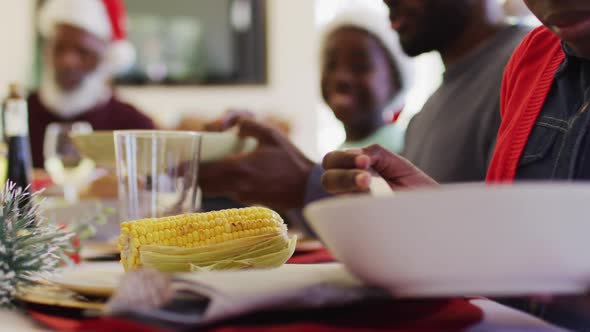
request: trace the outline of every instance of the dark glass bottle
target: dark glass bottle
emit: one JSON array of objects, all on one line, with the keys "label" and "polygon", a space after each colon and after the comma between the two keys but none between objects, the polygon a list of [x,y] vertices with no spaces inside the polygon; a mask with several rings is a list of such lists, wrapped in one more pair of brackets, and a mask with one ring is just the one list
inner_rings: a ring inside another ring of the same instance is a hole
[{"label": "dark glass bottle", "polygon": [[[19,86],[11,83],[8,95],[4,102],[2,117],[4,137],[7,145],[7,174],[6,179],[30,194],[33,170],[29,135],[28,116],[28,109],[27,102]],[[28,201],[26,198],[21,205],[21,207],[28,205]]]}]

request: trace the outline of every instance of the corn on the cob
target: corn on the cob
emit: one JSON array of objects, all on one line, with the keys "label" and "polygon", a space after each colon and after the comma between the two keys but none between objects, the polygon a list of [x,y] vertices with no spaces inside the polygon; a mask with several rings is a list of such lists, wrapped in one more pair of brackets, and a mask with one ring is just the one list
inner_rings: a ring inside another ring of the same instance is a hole
[{"label": "corn on the cob", "polygon": [[259,207],[199,213],[155,219],[145,219],[122,223],[118,244],[121,255],[121,262],[125,270],[132,270],[143,266],[147,266],[166,271],[186,271],[204,269],[242,268],[251,266],[270,267],[281,265],[292,255],[296,239],[288,240],[287,235],[287,228],[280,216],[274,211]]}]

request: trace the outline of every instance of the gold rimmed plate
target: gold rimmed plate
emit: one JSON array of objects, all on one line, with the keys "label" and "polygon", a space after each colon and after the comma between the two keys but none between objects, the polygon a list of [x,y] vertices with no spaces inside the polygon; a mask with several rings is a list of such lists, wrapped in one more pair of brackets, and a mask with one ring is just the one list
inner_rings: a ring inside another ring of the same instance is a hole
[{"label": "gold rimmed plate", "polygon": [[88,298],[76,293],[55,285],[47,284],[39,284],[25,287],[19,289],[16,296],[18,300],[28,305],[51,307],[57,307],[67,309],[100,311],[103,310],[106,302],[106,298]]},{"label": "gold rimmed plate", "polygon": [[119,262],[100,263],[87,263],[64,270],[60,273],[51,277],[48,281],[60,287],[82,295],[96,297],[108,297],[112,295],[124,273],[123,269]]}]

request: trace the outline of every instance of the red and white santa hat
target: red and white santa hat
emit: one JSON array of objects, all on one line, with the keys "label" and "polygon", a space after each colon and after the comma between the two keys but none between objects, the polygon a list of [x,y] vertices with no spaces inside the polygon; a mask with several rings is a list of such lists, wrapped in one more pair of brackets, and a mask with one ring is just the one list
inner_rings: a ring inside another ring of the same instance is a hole
[{"label": "red and white santa hat", "polygon": [[41,35],[46,38],[51,38],[58,24],[68,24],[83,29],[96,36],[111,42],[107,55],[106,60],[113,73],[119,73],[129,69],[134,64],[136,56],[135,50],[133,46],[127,39],[127,18],[126,9],[123,0],[47,0],[40,12],[39,17],[39,27]]}]

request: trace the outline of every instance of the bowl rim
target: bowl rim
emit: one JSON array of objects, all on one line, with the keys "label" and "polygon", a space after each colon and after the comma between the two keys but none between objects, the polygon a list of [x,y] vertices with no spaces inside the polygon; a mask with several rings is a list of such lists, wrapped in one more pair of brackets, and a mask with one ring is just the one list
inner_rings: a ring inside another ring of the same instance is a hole
[{"label": "bowl rim", "polygon": [[137,138],[199,138],[203,136],[200,132],[192,131],[184,131],[162,130],[114,130],[113,133],[113,137],[116,139],[120,137],[129,136],[133,136]]},{"label": "bowl rim", "polygon": [[73,132],[69,134],[72,137],[84,137],[103,136],[112,135],[114,131],[110,130],[93,130],[93,131],[86,133],[81,133]]},{"label": "bowl rim", "polygon": [[357,205],[370,202],[395,200],[401,198],[413,197],[417,199],[421,196],[435,194],[435,195],[454,194],[467,192],[482,193],[512,191],[533,191],[541,189],[554,191],[573,190],[590,194],[590,182],[546,181],[532,181],[528,182],[487,184],[482,182],[466,183],[448,184],[431,187],[424,187],[408,190],[396,191],[395,195],[387,196],[373,196],[370,194],[350,194],[330,196],[310,203],[303,208],[303,215],[312,227],[315,222],[310,217],[315,211],[325,209],[331,209],[347,205],[350,203]]},{"label": "bowl rim", "polygon": [[70,136],[75,137],[87,137],[106,136],[110,136],[114,137],[115,132],[167,132],[178,133],[176,132],[185,133],[193,133],[201,135],[204,138],[214,137],[215,136],[220,137],[235,138],[239,140],[245,140],[251,137],[240,137],[237,132],[232,130],[220,131],[185,131],[163,130],[95,130],[88,133],[70,133]]}]

